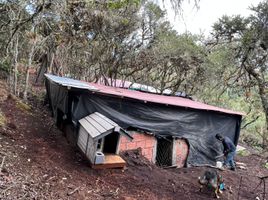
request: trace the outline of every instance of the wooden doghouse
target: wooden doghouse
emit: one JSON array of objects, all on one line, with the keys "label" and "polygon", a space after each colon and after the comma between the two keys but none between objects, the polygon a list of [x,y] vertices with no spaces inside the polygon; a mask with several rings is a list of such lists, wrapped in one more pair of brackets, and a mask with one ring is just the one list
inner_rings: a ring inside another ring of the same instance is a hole
[{"label": "wooden doghouse", "polygon": [[108,118],[101,114],[96,112],[79,120],[80,125],[78,139],[77,144],[81,151],[83,152],[90,162],[93,168],[119,168],[125,166],[125,161],[118,155],[119,151],[119,147],[120,141],[121,136],[126,136],[129,140],[133,139],[128,133],[117,124]]}]

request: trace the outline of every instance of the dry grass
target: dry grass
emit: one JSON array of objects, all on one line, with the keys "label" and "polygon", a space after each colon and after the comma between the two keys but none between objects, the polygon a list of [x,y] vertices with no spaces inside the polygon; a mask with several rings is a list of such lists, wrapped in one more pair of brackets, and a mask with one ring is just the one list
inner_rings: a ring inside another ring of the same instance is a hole
[{"label": "dry grass", "polygon": [[0,109],[0,127],[5,125],[6,123],[6,119],[4,115],[1,111]]},{"label": "dry grass", "polygon": [[9,94],[8,97],[10,99],[12,99],[15,103],[16,101],[16,107],[24,112],[29,113],[31,113],[32,109],[30,105],[29,107],[29,105],[25,103],[20,99],[14,95],[13,94]]},{"label": "dry grass", "polygon": [[28,113],[31,112],[31,107],[25,103],[18,99],[16,101],[16,107],[23,111]]},{"label": "dry grass", "polygon": [[8,93],[7,89],[6,91],[7,86],[6,82],[2,80],[0,80],[0,102],[2,102],[7,99]]}]

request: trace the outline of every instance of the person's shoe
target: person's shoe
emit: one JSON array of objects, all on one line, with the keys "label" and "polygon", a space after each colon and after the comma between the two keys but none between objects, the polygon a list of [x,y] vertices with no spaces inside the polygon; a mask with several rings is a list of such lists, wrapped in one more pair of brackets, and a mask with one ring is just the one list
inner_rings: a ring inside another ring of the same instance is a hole
[{"label": "person's shoe", "polygon": [[226,165],[224,165],[223,164],[222,169],[226,170],[224,169],[228,169],[230,168]]},{"label": "person's shoe", "polygon": [[235,167],[231,167],[230,170],[235,171],[236,171]]}]

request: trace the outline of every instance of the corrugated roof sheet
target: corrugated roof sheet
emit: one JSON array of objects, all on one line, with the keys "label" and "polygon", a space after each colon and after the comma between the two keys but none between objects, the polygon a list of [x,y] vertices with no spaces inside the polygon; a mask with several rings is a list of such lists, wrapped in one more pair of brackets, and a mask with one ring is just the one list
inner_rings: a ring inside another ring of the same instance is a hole
[{"label": "corrugated roof sheet", "polygon": [[63,86],[72,87],[81,89],[96,90],[98,89],[93,86],[89,85],[88,83],[73,79],[65,77],[61,77],[49,74],[45,74],[45,77],[50,80]]},{"label": "corrugated roof sheet", "polygon": [[[120,97],[125,97],[142,101],[145,103],[150,102],[167,105],[171,105],[175,106],[195,109],[215,111],[229,114],[240,115],[244,115],[244,113],[230,110],[213,106],[203,103],[184,98],[180,97],[160,95],[156,94],[148,93],[120,88],[112,87],[94,83],[88,83],[68,78],[59,77],[51,75],[46,75],[49,79],[64,86],[77,87],[75,88],[86,89],[97,92],[98,93]],[[62,83],[63,81],[64,85],[60,83]]]},{"label": "corrugated roof sheet", "polygon": [[117,79],[113,79],[113,80],[109,78],[105,77],[106,78],[102,77],[98,80],[98,82],[96,83],[105,85],[106,82],[108,82],[108,84],[114,87],[127,88],[129,88],[132,83],[133,82],[127,81],[125,81]]}]

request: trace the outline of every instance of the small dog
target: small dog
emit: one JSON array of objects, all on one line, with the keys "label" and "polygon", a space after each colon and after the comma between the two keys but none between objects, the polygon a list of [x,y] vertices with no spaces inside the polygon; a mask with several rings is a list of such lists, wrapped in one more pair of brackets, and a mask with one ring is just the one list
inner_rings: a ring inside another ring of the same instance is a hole
[{"label": "small dog", "polygon": [[219,193],[222,193],[222,189],[224,189],[224,186],[222,178],[217,172],[218,171],[214,170],[208,171],[208,170],[204,172],[203,176],[202,176],[198,178],[199,180],[200,188],[200,192],[202,192],[202,189],[204,186],[208,188],[213,190],[216,198],[219,198]]}]

